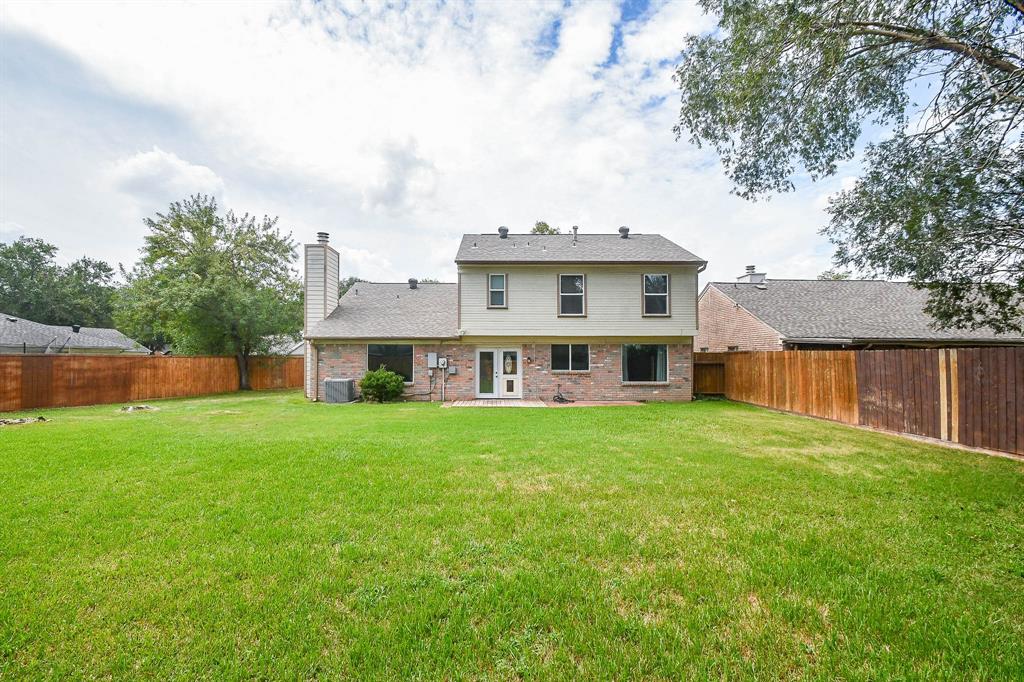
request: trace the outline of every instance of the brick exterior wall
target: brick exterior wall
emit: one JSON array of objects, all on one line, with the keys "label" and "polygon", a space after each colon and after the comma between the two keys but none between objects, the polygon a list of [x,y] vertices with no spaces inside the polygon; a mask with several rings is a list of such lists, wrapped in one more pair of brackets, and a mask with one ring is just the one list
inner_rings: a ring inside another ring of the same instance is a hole
[{"label": "brick exterior wall", "polygon": [[[620,344],[590,344],[590,372],[555,372],[550,369],[550,344],[508,342],[507,347],[522,347],[522,398],[551,400],[560,384],[564,395],[577,400],[627,400],[686,401],[692,399],[692,347],[690,343],[668,345],[668,382],[656,384],[625,384],[621,381]],[[435,382],[432,393],[427,368],[427,353],[434,352],[449,358],[449,365],[457,368],[457,374],[449,376],[445,389],[445,400],[470,400],[475,398],[476,344],[415,344],[414,349],[414,382],[406,387],[407,400],[440,400],[440,386]],[[329,378],[361,378],[366,371],[366,344],[317,344],[316,400],[324,396],[323,381]]]},{"label": "brick exterior wall", "polygon": [[698,300],[698,310],[699,328],[694,344],[698,351],[705,349],[709,352],[725,352],[731,349],[742,351],[764,351],[783,350],[783,345],[780,335],[773,329],[739,306],[731,299],[713,286],[708,286]]},{"label": "brick exterior wall", "polygon": [[647,400],[686,401],[692,399],[692,344],[668,344],[668,382],[661,384],[626,384],[622,383],[621,354],[621,344],[590,344],[590,372],[563,372],[551,370],[551,344],[523,344],[523,355],[530,360],[524,363],[523,388],[523,398],[551,400],[560,385],[563,394],[569,398],[579,400]]}]

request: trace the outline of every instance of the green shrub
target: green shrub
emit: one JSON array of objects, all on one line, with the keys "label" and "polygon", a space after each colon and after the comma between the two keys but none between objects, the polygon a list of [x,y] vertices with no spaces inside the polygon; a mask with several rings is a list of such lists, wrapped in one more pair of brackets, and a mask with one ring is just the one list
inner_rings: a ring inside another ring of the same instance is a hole
[{"label": "green shrub", "polygon": [[404,380],[401,375],[387,369],[382,364],[381,368],[367,372],[359,383],[364,400],[375,402],[385,402],[393,400],[401,396],[404,390]]}]

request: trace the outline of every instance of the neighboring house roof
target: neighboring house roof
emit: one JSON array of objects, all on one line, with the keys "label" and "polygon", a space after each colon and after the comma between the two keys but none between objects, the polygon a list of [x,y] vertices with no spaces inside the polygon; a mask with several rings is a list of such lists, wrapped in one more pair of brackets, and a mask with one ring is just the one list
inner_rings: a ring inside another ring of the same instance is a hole
[{"label": "neighboring house roof", "polygon": [[934,319],[924,311],[929,292],[913,288],[909,283],[868,280],[772,280],[759,283],[714,282],[710,284],[777,331],[788,341],[882,341],[886,340],[1024,342],[1024,337],[996,333],[988,329],[970,330],[935,330],[931,325]]},{"label": "neighboring house roof", "polygon": [[300,337],[297,341],[295,337],[285,335],[280,335],[269,337],[270,346],[266,355],[277,356],[304,356],[304,342]]},{"label": "neighboring house roof", "polygon": [[[148,349],[144,349],[140,344],[118,330],[110,328],[101,328],[81,327],[79,334],[95,337],[108,341],[126,349],[142,348],[148,352]],[[71,327],[60,327],[68,332],[72,332]]]},{"label": "neighboring house roof", "polygon": [[703,265],[707,262],[659,234],[641,234],[631,233],[624,239],[618,234],[600,234],[580,233],[575,241],[572,234],[543,235],[531,234],[510,234],[504,239],[497,234],[467,234],[463,236],[456,258],[456,263],[474,264],[504,263],[668,263]]},{"label": "neighboring house roof", "polygon": [[414,290],[406,283],[378,283],[358,282],[347,291],[334,311],[324,320],[311,324],[306,333],[307,338],[324,339],[328,338],[399,339],[428,338],[433,339],[457,338],[458,289],[455,283],[422,283]]},{"label": "neighboring house roof", "polygon": [[5,314],[0,314],[0,347],[15,352],[26,350],[33,352],[56,352],[60,350],[79,349],[97,351],[150,353],[147,349],[115,329],[81,327],[78,333],[69,326],[48,325]]}]

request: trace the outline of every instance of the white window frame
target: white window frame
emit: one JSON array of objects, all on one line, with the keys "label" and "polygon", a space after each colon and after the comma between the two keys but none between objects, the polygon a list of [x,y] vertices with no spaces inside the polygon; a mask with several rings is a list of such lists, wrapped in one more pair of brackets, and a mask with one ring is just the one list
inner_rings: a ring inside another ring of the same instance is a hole
[{"label": "white window frame", "polygon": [[[557,288],[556,291],[558,299],[558,317],[587,317],[587,282],[585,273],[559,273],[556,284]],[[581,307],[582,313],[562,313],[562,296],[580,296],[582,305]],[[581,277],[583,288],[579,294],[575,293],[562,293],[561,281],[563,277]]]},{"label": "white window frame", "polygon": [[[647,317],[671,317],[671,278],[669,273],[644,273],[641,278],[641,308],[642,316]],[[665,313],[648,313],[646,307],[646,301],[649,296],[664,296],[665,300]],[[646,290],[647,277],[665,277],[666,289],[665,293],[648,293]]]},{"label": "white window frame", "polygon": [[[487,308],[496,309],[508,309],[508,273],[487,273]],[[491,293],[501,291],[503,303],[502,305],[493,305],[491,301]],[[502,276],[503,288],[493,288],[491,282],[492,276]]]},{"label": "white window frame", "polygon": [[[591,364],[590,359],[590,354],[589,343],[579,344],[565,343],[553,344],[551,346],[551,371],[554,373],[589,373]],[[569,351],[568,358],[570,366],[566,369],[558,369],[554,367],[554,355],[553,348],[556,346],[567,346]],[[585,369],[577,369],[572,366],[572,350],[574,346],[583,346],[587,348],[587,365]]]}]

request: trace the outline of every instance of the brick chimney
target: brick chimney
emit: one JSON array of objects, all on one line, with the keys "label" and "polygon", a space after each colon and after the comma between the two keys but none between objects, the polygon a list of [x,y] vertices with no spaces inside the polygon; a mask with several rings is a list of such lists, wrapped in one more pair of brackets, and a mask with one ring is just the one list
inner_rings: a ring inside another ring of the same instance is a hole
[{"label": "brick chimney", "polygon": [[762,272],[756,272],[756,265],[748,265],[744,274],[738,277],[737,278],[737,282],[746,283],[763,283],[766,279],[766,273]]},{"label": "brick chimney", "polygon": [[[309,334],[311,326],[327,317],[337,307],[339,295],[340,261],[338,252],[329,245],[329,234],[325,232],[317,232],[317,243],[304,245],[304,318],[303,333]],[[317,362],[315,349],[307,340],[305,355],[305,372],[306,394],[308,398],[317,399],[317,388],[315,379]]]}]

